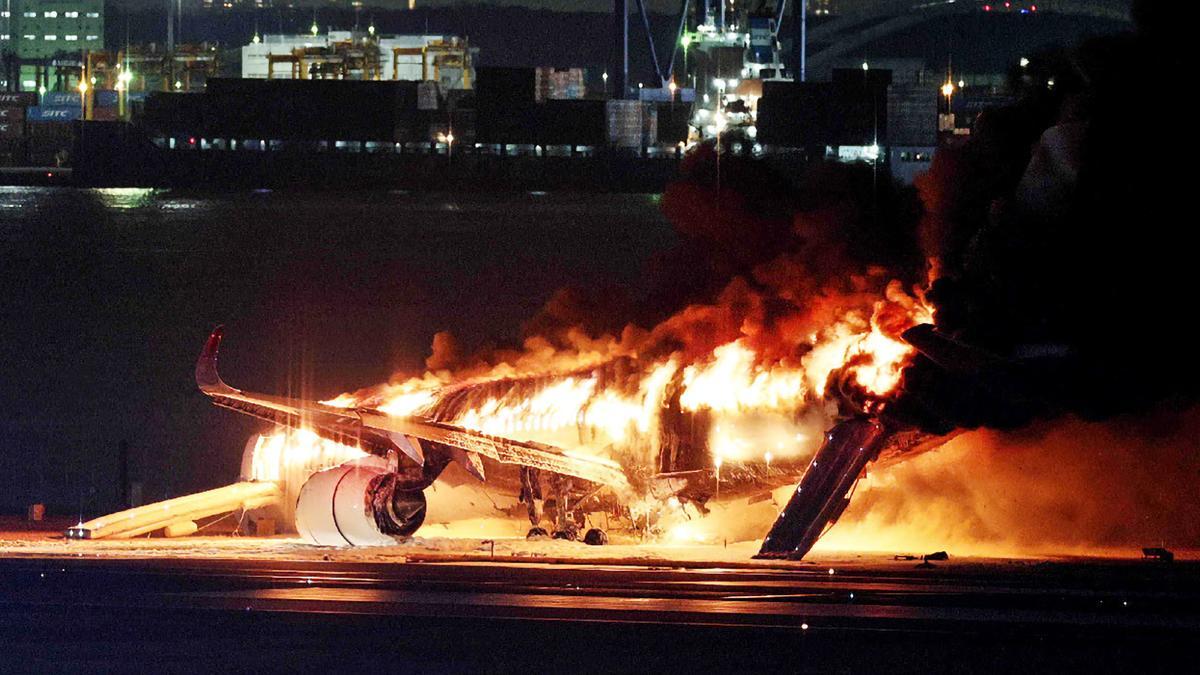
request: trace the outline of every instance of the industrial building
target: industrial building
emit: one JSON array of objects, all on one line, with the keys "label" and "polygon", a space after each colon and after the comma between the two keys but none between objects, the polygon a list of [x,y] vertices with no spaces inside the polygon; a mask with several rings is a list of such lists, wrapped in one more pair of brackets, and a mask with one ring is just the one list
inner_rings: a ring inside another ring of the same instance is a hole
[{"label": "industrial building", "polygon": [[33,91],[53,85],[55,67],[68,65],[78,69],[84,51],[103,49],[104,21],[104,0],[3,0],[3,8],[0,12],[0,51],[3,55],[4,69],[0,77],[0,89]]}]

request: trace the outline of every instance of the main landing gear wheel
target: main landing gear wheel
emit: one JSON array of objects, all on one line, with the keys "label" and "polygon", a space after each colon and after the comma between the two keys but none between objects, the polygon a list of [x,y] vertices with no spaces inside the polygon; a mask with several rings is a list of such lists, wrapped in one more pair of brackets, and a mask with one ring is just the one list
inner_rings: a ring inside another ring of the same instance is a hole
[{"label": "main landing gear wheel", "polygon": [[576,527],[572,525],[569,525],[563,529],[555,531],[552,536],[556,539],[571,541],[576,541],[578,538],[578,531]]},{"label": "main landing gear wheel", "polygon": [[549,536],[547,530],[541,527],[533,527],[528,532],[526,536],[526,540],[545,538]]},{"label": "main landing gear wheel", "polygon": [[597,528],[590,528],[585,534],[583,541],[586,545],[597,546],[606,545],[608,542],[607,534],[602,530]]}]

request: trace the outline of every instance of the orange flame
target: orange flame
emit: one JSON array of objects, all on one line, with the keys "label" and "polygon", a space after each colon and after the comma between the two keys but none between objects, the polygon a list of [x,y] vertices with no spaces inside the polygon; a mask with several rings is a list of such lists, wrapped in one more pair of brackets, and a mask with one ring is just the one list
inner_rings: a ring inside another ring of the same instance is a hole
[{"label": "orange flame", "polygon": [[341,464],[346,461],[367,456],[363,450],[324,439],[309,430],[302,429],[291,431],[280,431],[267,435],[260,435],[255,438],[253,446],[248,449],[248,457],[244,463],[243,480],[270,481],[285,483],[296,483],[296,489],[312,473]]},{"label": "orange flame", "polygon": [[[453,410],[443,421],[490,434],[542,442],[603,457],[651,462],[657,447],[661,415],[671,391],[678,393],[678,406],[689,413],[704,411],[713,420],[707,443],[715,461],[769,461],[799,457],[812,450],[824,420],[797,421],[810,412],[824,410],[830,376],[837,371],[871,396],[883,400],[895,389],[913,349],[898,337],[905,328],[930,319],[928,310],[894,281],[881,301],[844,310],[835,322],[781,350],[775,344],[770,354],[791,353],[793,357],[766,356],[750,334],[723,343],[689,360],[682,349],[660,357],[639,357],[637,341],[597,340],[572,335],[572,349],[554,349],[546,340],[534,339],[527,343],[525,352],[488,370],[457,376],[442,370],[352,395],[347,393],[325,403],[341,407],[370,406],[394,416],[433,415],[448,386],[470,385],[531,376],[542,377],[537,386],[501,388],[496,395]],[[614,384],[593,369],[618,356],[632,356],[635,384]]]}]

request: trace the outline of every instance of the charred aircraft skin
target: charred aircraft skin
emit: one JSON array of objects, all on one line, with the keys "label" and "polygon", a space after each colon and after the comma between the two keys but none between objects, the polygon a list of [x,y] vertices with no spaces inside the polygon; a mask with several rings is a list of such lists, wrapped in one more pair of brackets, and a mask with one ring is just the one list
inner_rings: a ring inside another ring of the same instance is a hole
[{"label": "charred aircraft skin", "polygon": [[[879,419],[859,416],[836,425],[810,464],[749,462],[724,466],[719,476],[694,438],[678,434],[666,440],[651,476],[626,475],[625,468],[605,460],[572,454],[545,444],[485,434],[449,423],[454,417],[446,412],[474,394],[469,385],[450,388],[432,416],[394,417],[368,407],[340,408],[316,402],[241,391],[226,384],[217,371],[217,357],[224,329],[216,327],[196,362],[197,387],[217,405],[289,428],[308,429],[329,440],[361,447],[373,460],[337,468],[347,480],[316,479],[311,490],[302,491],[296,518],[306,503],[324,519],[331,503],[353,505],[341,510],[354,522],[342,525],[335,520],[308,530],[330,534],[311,537],[317,543],[333,545],[371,545],[409,536],[419,528],[425,516],[423,490],[432,484],[450,463],[458,463],[471,477],[526,504],[533,531],[539,530],[543,502],[558,504],[556,526],[568,533],[584,512],[621,508],[632,497],[647,495],[664,502],[673,496],[704,511],[706,502],[715,496],[769,498],[771,489],[801,483],[764,541],[760,557],[801,559],[844,509],[853,486],[871,461],[905,455],[938,445],[927,436],[888,428]],[[525,386],[521,381],[496,381],[480,385],[490,389]],[[362,485],[354,495],[341,495],[336,485]],[[697,427],[694,419],[679,428]]]}]

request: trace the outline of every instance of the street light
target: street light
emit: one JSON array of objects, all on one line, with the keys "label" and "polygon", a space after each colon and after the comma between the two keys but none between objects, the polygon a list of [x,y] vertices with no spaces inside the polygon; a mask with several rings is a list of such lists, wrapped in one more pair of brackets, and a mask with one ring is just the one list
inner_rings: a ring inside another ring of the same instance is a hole
[{"label": "street light", "polygon": [[[940,93],[946,98],[946,118],[948,126],[946,130],[952,130],[954,127],[954,123],[949,121],[953,118],[953,114],[952,97],[955,92],[955,85],[948,77],[947,81],[940,87]],[[941,131],[943,125],[939,122],[939,131]],[[941,119],[940,113],[938,118]]]},{"label": "street light", "polygon": [[127,104],[129,86],[133,78],[133,73],[127,69],[123,69],[118,78],[117,86],[119,107],[118,114],[119,118],[123,120],[127,118],[127,114],[128,102]]},{"label": "street light", "polygon": [[87,79],[81,76],[80,80],[77,87],[81,97],[81,118],[86,120],[86,114],[87,108],[86,104],[87,98],[87,94],[89,87]]},{"label": "street light", "polygon": [[447,146],[447,155],[448,161],[452,161],[453,145],[455,138],[452,131],[438,133],[437,139],[439,142]]}]

